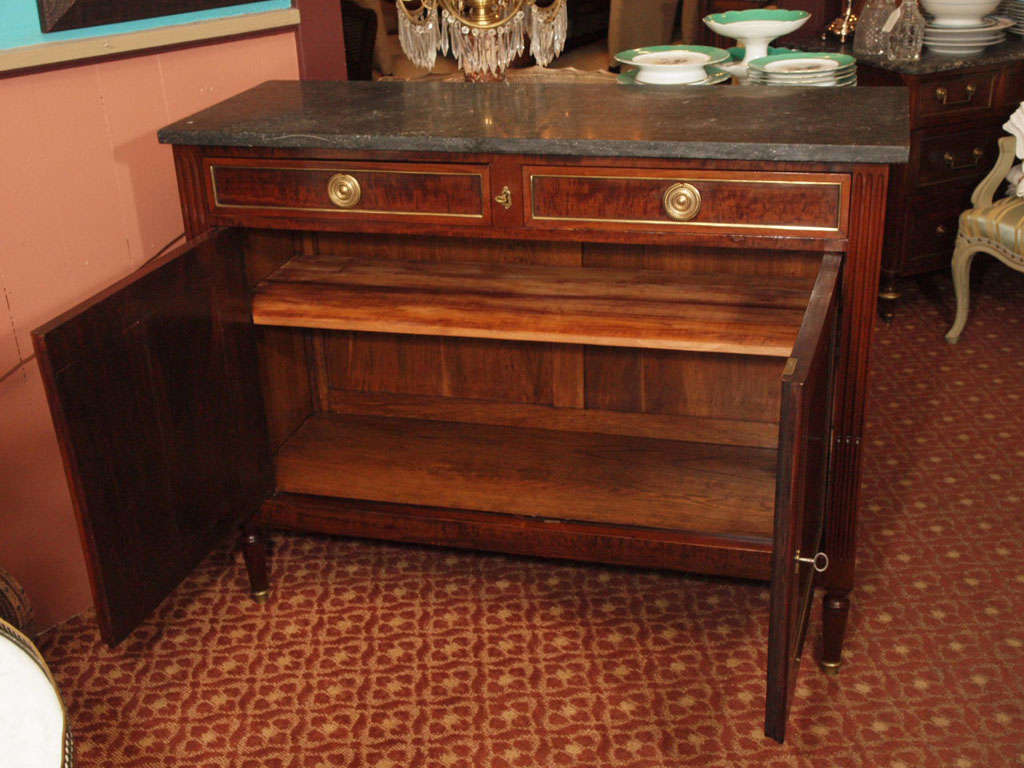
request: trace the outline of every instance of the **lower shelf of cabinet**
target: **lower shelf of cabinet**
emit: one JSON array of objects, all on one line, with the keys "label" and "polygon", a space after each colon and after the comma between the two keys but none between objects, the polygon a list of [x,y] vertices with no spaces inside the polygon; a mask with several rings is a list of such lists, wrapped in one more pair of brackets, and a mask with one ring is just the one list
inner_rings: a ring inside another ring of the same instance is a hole
[{"label": "lower shelf of cabinet", "polygon": [[[276,458],[278,499],[267,508],[283,510],[281,499],[319,499],[302,505],[303,515],[330,519],[335,506],[360,506],[382,516],[377,533],[365,517],[366,530],[352,529],[353,523],[298,524],[286,514],[271,522],[327,532],[479,548],[762,577],[767,574],[767,553],[771,550],[777,454],[775,450],[624,436],[398,418],[313,416],[281,447]],[[578,537],[613,536],[690,545],[701,551],[737,549],[757,553],[748,565],[723,568],[694,567],[689,557],[667,556],[651,559],[639,555],[588,557],[543,542],[520,546],[490,545],[475,538],[443,534],[443,521],[474,527],[530,527],[542,538],[560,529]],[[411,516],[427,526],[420,534],[395,535],[398,517],[408,517],[411,508],[418,510]],[[365,502],[341,502],[337,499],[359,499]]]}]

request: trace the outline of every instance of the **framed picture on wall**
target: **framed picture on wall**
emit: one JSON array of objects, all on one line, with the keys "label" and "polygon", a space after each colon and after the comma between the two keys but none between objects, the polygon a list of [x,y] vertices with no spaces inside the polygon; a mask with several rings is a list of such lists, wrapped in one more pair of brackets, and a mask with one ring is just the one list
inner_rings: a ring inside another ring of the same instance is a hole
[{"label": "framed picture on wall", "polygon": [[41,27],[43,32],[52,32],[196,11],[245,3],[251,0],[37,0]]}]

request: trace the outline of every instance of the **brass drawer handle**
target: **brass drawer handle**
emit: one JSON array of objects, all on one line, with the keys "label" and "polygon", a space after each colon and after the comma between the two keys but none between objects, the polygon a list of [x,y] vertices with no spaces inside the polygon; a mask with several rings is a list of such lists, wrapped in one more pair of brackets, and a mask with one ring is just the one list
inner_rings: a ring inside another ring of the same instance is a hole
[{"label": "brass drawer handle", "polygon": [[955,161],[955,157],[950,151],[943,154],[943,159],[947,167],[955,170],[968,168],[978,166],[985,153],[983,149],[976,147],[971,151],[971,159],[966,162],[958,164]]},{"label": "brass drawer handle", "polygon": [[966,104],[971,102],[977,90],[977,86],[972,83],[968,83],[965,88],[966,98],[959,102],[948,102],[948,90],[944,87],[940,86],[935,89],[935,98],[941,104],[949,106],[960,104]]},{"label": "brass drawer handle", "polygon": [[512,204],[512,196],[509,188],[506,184],[502,189],[500,193],[494,199],[497,203],[503,206],[507,210],[511,208]]},{"label": "brass drawer handle", "polygon": [[361,199],[361,188],[358,180],[349,174],[340,173],[334,175],[328,180],[327,187],[328,196],[331,202],[340,208],[346,209],[355,207]]},{"label": "brass drawer handle", "polygon": [[666,214],[675,221],[688,221],[696,217],[700,210],[702,202],[701,194],[697,188],[691,184],[684,182],[673,184],[667,188],[663,196],[663,204]]}]

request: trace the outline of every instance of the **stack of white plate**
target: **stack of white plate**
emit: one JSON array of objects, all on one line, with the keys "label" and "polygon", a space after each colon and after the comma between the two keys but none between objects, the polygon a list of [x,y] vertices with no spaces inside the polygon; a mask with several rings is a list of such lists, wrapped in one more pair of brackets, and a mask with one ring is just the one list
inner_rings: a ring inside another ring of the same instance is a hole
[{"label": "stack of white plate", "polygon": [[941,54],[962,56],[976,54],[988,47],[1005,41],[1007,30],[1020,25],[1024,30],[1024,3],[1021,3],[1021,16],[1019,21],[1010,18],[989,16],[984,18],[981,24],[967,27],[947,27],[929,22],[924,33],[924,43],[930,50]]},{"label": "stack of white plate", "polygon": [[853,57],[845,54],[814,52],[795,52],[772,55],[756,59],[748,63],[748,75],[750,84],[777,85],[836,87],[856,85],[856,63]]},{"label": "stack of white plate", "polygon": [[1014,23],[1007,31],[1020,35],[1024,35],[1024,0],[1003,0],[999,8],[998,12],[1000,16],[1006,17]]}]

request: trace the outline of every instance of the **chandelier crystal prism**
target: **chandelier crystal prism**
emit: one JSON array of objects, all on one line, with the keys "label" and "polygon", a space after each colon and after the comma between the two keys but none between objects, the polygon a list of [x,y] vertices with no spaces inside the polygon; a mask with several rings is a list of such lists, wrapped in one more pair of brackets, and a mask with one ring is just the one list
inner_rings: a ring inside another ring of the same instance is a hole
[{"label": "chandelier crystal prism", "polygon": [[450,51],[467,77],[486,75],[499,78],[515,58],[524,52],[526,36],[530,41],[530,52],[539,65],[545,66],[561,53],[566,40],[567,24],[566,0],[553,0],[543,5],[536,0],[396,0],[400,43],[404,52],[415,66],[428,70],[434,67],[438,49],[445,55]]}]

